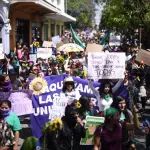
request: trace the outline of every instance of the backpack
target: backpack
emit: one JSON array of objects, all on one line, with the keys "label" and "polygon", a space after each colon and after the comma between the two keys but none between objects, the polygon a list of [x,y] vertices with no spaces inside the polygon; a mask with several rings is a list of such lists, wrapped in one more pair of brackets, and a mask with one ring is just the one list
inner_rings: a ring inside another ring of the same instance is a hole
[{"label": "backpack", "polygon": [[1,119],[0,122],[0,147],[9,146],[10,146],[15,144],[14,135],[11,129],[7,123],[4,119]]}]

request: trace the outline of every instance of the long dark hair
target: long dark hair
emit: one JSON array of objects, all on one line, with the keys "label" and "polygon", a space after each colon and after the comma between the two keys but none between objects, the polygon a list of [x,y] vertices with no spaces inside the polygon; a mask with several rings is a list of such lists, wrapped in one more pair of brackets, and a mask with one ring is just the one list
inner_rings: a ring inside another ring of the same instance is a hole
[{"label": "long dark hair", "polygon": [[[67,83],[69,82],[64,82],[63,86],[62,91],[65,93],[67,89]],[[73,89],[75,89],[75,85],[73,81],[72,83],[73,87]]]},{"label": "long dark hair", "polygon": [[112,98],[112,86],[110,82],[108,81],[110,80],[105,80],[103,81],[102,81],[100,86],[99,89],[100,96],[103,98],[105,95],[105,90],[104,92],[105,86],[105,85],[109,85],[110,89],[108,93]]},{"label": "long dark hair", "polygon": [[81,96],[79,100],[80,104],[81,104],[81,108],[79,110],[80,116],[84,118],[85,116],[85,114],[84,114],[89,108],[89,104],[91,100],[91,98],[86,96]]},{"label": "long dark hair", "polygon": [[[125,98],[123,96],[117,96],[114,100],[112,106],[118,109],[118,110],[120,110],[119,104],[120,102],[125,100],[126,103],[126,101]],[[130,122],[130,116],[129,116],[129,112],[128,112],[127,106],[125,107],[125,110],[123,112],[125,116],[125,122]],[[126,105],[127,105],[127,104]]]}]

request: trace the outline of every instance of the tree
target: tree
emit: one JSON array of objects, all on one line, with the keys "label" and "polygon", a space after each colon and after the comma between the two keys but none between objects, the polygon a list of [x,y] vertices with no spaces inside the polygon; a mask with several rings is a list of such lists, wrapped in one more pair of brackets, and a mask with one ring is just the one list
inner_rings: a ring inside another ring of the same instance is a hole
[{"label": "tree", "polygon": [[103,10],[101,25],[102,28],[113,29],[118,30],[125,34],[128,34],[129,36],[134,34],[134,30],[143,28],[143,35],[142,37],[143,43],[145,46],[145,48],[149,48],[150,47],[148,39],[150,38],[150,3],[147,3],[143,0],[96,0],[97,3],[104,2],[106,3],[106,5]]},{"label": "tree", "polygon": [[141,27],[141,25],[148,29],[150,25],[150,3],[146,3],[142,0],[104,0],[96,0],[96,2],[106,2],[106,5],[103,11],[102,22],[102,26],[104,26],[108,28],[128,29],[136,29],[140,27]]},{"label": "tree", "polygon": [[92,19],[91,19],[93,12],[94,14],[94,9],[87,0],[68,0],[68,8],[67,13],[72,16],[76,18],[77,20],[77,22],[73,25],[79,28],[84,28],[91,27],[92,25]]}]

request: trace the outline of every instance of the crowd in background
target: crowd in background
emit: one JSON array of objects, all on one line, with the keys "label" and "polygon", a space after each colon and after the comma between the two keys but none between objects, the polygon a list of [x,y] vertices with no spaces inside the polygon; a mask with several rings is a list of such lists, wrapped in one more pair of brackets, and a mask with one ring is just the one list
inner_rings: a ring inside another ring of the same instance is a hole
[{"label": "crowd in background", "polygon": [[[126,67],[125,78],[122,80],[99,80],[102,84],[98,91],[92,87],[92,82],[89,80],[89,85],[96,97],[99,103],[99,107],[98,112],[94,107],[90,98],[85,96],[79,96],[79,93],[75,92],[73,79],[69,78],[64,81],[64,87],[62,91],[69,101],[69,96],[73,94],[76,101],[71,101],[70,105],[66,106],[65,115],[62,119],[62,121],[65,126],[66,131],[59,131],[59,140],[55,142],[55,137],[50,133],[46,136],[49,141],[47,147],[50,150],[70,150],[71,147],[70,142],[73,133],[74,140],[73,149],[78,150],[91,149],[98,150],[101,142],[101,150],[110,150],[114,149],[121,150],[135,149],[134,132],[135,129],[140,129],[138,122],[137,113],[144,114],[146,105],[148,101],[149,95],[148,90],[150,86],[149,81],[149,67],[145,65],[143,61],[137,62],[134,60],[138,51],[135,44],[124,43],[120,46],[109,47],[107,40],[103,51],[118,52],[126,52],[126,55],[132,55],[131,59],[126,62]],[[29,59],[30,49],[26,44],[21,45],[17,43],[17,47],[12,50],[9,55],[5,55],[5,59],[0,60],[0,92],[10,92],[14,90],[24,89],[28,89],[28,79],[31,78],[41,77],[55,75],[66,74],[84,79],[88,79],[87,72],[87,56],[86,51],[66,53],[67,52],[58,52],[56,48],[54,49],[53,53],[54,54],[47,59],[37,58],[36,62]],[[87,115],[94,116],[105,116],[104,128],[100,127],[96,130],[95,137],[95,143],[94,147],[90,146],[80,146],[79,141],[84,135],[84,120]],[[102,33],[94,31],[92,34],[89,28],[87,31],[78,31],[76,32],[81,41],[86,45],[89,43],[94,43],[99,44],[102,37]],[[14,116],[15,124],[12,131],[15,131],[16,140],[10,144],[12,146],[15,142],[14,150],[17,150],[18,138],[19,137],[18,132],[21,128],[18,117],[13,114]],[[149,134],[150,136],[150,122],[146,120],[142,127],[142,131],[147,135],[147,141],[150,141]],[[69,30],[66,30],[64,35],[61,37],[63,41],[73,43],[73,39]],[[3,110],[11,108],[9,101],[2,101],[0,105],[1,110]],[[122,89],[126,90],[127,95],[120,95]],[[81,103],[81,108],[77,110],[77,101]],[[142,109],[139,109],[138,103],[142,103]],[[146,143],[147,149],[150,148],[150,144]],[[7,118],[10,114],[10,111],[9,114],[5,114]],[[11,120],[7,122],[11,125]],[[41,138],[41,144],[44,139]],[[68,98],[66,95],[67,92]],[[10,148],[9,143],[8,146]]]}]

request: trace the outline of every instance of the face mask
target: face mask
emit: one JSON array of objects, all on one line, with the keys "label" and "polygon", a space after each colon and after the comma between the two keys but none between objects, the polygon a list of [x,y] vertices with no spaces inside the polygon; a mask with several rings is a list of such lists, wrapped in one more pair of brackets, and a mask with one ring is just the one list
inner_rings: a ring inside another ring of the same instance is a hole
[{"label": "face mask", "polygon": [[77,116],[73,116],[71,117],[67,117],[67,123],[70,128],[72,128],[76,125],[77,121]]},{"label": "face mask", "polygon": [[10,112],[10,109],[4,110],[0,109],[0,114],[4,117],[5,117],[9,116]]}]

